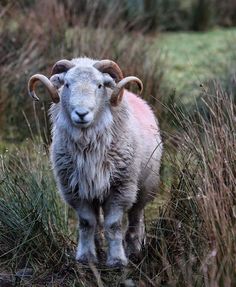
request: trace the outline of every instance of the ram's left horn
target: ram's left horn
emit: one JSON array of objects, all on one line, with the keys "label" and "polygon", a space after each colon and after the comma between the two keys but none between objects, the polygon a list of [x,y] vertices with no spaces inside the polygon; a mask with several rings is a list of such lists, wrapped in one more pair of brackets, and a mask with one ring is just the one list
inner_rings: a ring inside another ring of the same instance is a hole
[{"label": "ram's left horn", "polygon": [[129,83],[131,82],[135,82],[138,86],[140,90],[140,93],[142,93],[143,89],[143,85],[142,81],[138,78],[133,76],[129,76],[124,78],[116,85],[116,86],[113,91],[112,95],[111,96],[111,103],[113,106],[117,106],[122,100],[124,87]]}]

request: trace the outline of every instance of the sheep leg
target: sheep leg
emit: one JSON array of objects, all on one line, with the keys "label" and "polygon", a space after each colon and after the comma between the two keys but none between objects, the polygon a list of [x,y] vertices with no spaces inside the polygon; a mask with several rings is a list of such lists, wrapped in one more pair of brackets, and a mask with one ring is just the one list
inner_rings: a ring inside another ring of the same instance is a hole
[{"label": "sheep leg", "polygon": [[96,209],[92,207],[92,205],[85,201],[82,201],[79,205],[77,209],[77,213],[79,218],[79,243],[77,248],[76,259],[77,260],[82,263],[87,263],[91,262],[96,263],[97,261],[95,242],[95,233],[97,222],[96,213]]},{"label": "sheep leg", "polygon": [[108,251],[107,260],[106,264],[111,267],[119,267],[126,266],[127,264],[127,260],[124,249],[123,245],[122,224],[122,220],[124,211],[123,210],[120,206],[111,204],[108,208],[105,208],[104,213],[104,218],[105,236],[108,242]]},{"label": "sheep leg", "polygon": [[128,229],[126,233],[126,237],[127,251],[128,256],[138,256],[140,252],[143,242],[145,233],[144,222],[144,212],[143,208],[136,204],[129,210],[128,215],[128,223],[129,221]]},{"label": "sheep leg", "polygon": [[97,224],[95,234],[95,243],[98,257],[100,258],[103,257],[104,251],[103,253],[102,247],[104,242],[103,229],[103,216],[101,212],[100,207],[98,207],[96,211]]}]

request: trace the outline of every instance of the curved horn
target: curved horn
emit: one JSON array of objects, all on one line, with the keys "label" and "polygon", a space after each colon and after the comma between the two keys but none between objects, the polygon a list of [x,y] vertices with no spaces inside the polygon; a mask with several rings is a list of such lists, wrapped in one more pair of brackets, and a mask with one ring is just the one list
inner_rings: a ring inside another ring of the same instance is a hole
[{"label": "curved horn", "polygon": [[93,66],[101,72],[103,73],[107,73],[113,78],[117,81],[121,81],[119,80],[123,79],[123,74],[119,66],[115,62],[111,60],[106,59],[104,60],[98,61],[98,62],[93,65]]},{"label": "curved horn", "polygon": [[71,61],[64,59],[57,61],[54,65],[51,72],[51,76],[55,74],[57,74],[61,73],[66,72],[70,69],[75,66]]},{"label": "curved horn", "polygon": [[29,94],[34,100],[39,101],[39,98],[36,96],[35,91],[35,86],[38,81],[42,82],[45,86],[49,92],[53,102],[56,103],[58,103],[60,99],[58,93],[56,89],[52,84],[47,77],[41,74],[34,74],[30,79],[28,83],[28,92]]},{"label": "curved horn", "polygon": [[120,81],[114,89],[112,94],[111,96],[111,100],[110,100],[112,105],[115,106],[116,106],[121,102],[123,95],[125,85],[131,82],[136,82],[140,90],[140,93],[142,93],[143,89],[143,85],[142,81],[138,78],[133,76],[128,76],[130,77],[126,77]]}]

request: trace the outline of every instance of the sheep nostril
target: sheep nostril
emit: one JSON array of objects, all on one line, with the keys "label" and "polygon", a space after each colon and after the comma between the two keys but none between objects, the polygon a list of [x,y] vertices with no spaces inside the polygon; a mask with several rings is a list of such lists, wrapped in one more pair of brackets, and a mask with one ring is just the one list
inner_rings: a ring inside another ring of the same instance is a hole
[{"label": "sheep nostril", "polygon": [[79,116],[81,120],[83,120],[85,116],[90,112],[88,111],[75,111],[75,113]]}]

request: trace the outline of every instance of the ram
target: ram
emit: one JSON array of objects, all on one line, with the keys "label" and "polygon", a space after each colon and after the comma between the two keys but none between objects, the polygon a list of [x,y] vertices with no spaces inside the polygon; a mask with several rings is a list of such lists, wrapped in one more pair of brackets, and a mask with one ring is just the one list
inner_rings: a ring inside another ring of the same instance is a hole
[{"label": "ram", "polygon": [[[65,201],[76,210],[79,220],[79,242],[75,258],[80,262],[97,262],[96,238],[101,210],[104,218],[104,233],[108,243],[107,266],[127,266],[127,257],[133,254],[137,255],[140,251],[144,237],[144,207],[154,196],[158,188],[160,163],[162,152],[162,144],[158,124],[153,112],[146,102],[134,94],[124,89],[125,85],[135,81],[142,90],[142,82],[134,76],[124,77],[120,67],[114,62],[110,60],[93,60],[89,58],[78,58],[71,60],[60,60],[53,67],[50,79],[41,74],[32,75],[28,84],[29,94],[38,101],[35,91],[35,85],[39,80],[45,85],[51,96],[53,103],[50,111],[52,123],[52,135],[51,160],[57,185]],[[128,225],[123,241],[122,218],[127,211]]]}]

